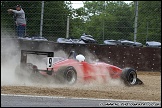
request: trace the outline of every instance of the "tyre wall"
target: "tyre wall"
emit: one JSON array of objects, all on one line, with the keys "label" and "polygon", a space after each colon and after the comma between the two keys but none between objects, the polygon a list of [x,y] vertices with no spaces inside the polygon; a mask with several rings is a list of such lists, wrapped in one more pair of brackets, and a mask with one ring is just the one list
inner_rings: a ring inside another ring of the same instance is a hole
[{"label": "tyre wall", "polygon": [[55,51],[62,50],[66,52],[67,54],[71,51],[74,50],[78,53],[84,54],[86,57],[87,58],[92,56],[87,56],[85,55],[89,52],[101,61],[103,61],[110,64],[115,65],[121,68],[128,67],[132,67],[138,71],[151,71],[155,72],[156,71],[160,71],[161,73],[161,48],[140,47],[120,46],[101,45],[97,44],[77,44],[59,43],[47,41],[35,41],[27,40],[7,39],[1,39],[1,62],[2,62],[4,57],[2,56],[6,55],[7,52],[8,54],[7,48],[13,46],[17,49],[15,50],[11,50],[13,51],[9,53],[11,54],[15,54],[19,52],[20,52],[21,49],[25,50],[29,50],[48,51]]}]

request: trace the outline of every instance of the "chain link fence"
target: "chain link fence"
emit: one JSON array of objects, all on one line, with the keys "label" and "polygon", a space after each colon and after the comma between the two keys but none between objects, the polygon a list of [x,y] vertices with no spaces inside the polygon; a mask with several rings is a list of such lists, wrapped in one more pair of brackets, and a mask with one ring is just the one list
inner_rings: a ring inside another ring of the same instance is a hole
[{"label": "chain link fence", "polygon": [[[84,33],[92,35],[100,44],[103,44],[103,41],[110,39],[117,40],[124,39],[134,41],[134,37],[136,34],[136,41],[145,44],[146,41],[157,41],[161,42],[161,1],[138,1],[138,5],[135,5],[135,1],[128,4],[122,1],[104,1],[84,2],[84,6],[80,8],[75,9],[70,5],[70,1],[30,1],[1,1],[1,38],[7,38],[9,37],[16,38],[15,21],[14,23],[13,15],[8,13],[6,10],[10,8],[15,9],[16,4],[20,4],[24,10],[26,14],[26,18],[27,24],[26,29],[26,33],[25,35],[30,37],[35,36],[42,36],[46,38],[50,41],[55,41],[59,38],[79,38]],[[137,29],[136,27],[137,32],[135,35],[135,17],[138,10]]]}]

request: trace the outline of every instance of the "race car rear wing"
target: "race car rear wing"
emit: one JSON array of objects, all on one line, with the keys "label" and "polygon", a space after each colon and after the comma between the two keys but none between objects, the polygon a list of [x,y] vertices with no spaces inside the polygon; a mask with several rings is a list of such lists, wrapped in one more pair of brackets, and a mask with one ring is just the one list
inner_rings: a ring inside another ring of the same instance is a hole
[{"label": "race car rear wing", "polygon": [[42,55],[47,55],[47,71],[49,68],[53,68],[52,67],[53,62],[54,52],[51,52],[39,51],[25,50],[21,50],[21,57],[20,64],[26,64],[27,62],[27,54],[31,54]]}]

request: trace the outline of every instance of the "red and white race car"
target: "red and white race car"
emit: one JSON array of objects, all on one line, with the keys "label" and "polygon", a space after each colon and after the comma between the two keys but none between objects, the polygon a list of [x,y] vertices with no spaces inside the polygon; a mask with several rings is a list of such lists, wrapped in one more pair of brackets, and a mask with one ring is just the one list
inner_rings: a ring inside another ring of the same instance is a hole
[{"label": "red and white race car", "polygon": [[[54,57],[54,52],[33,51],[23,50],[21,50],[21,60],[20,65],[17,66],[15,71],[16,75],[23,80],[23,76],[30,78],[28,79],[33,78],[35,79],[37,77],[41,78],[38,80],[42,80],[42,78],[49,78],[49,77],[62,84],[67,84],[72,85],[76,83],[77,82],[82,82],[84,83],[93,81],[98,79],[98,78],[102,79],[102,81],[106,83],[110,78],[113,79],[119,79],[124,82],[125,85],[130,86],[138,85],[143,83],[138,77],[137,79],[137,74],[135,70],[135,69],[127,67],[127,68],[122,69],[116,66],[102,62],[96,62],[90,63],[86,61],[84,56],[81,54],[77,55],[75,51],[71,51],[67,59],[60,57]],[[33,63],[27,63],[27,54],[47,55],[47,61],[46,66],[48,66],[44,69],[38,69],[38,67],[37,66],[32,64]]]}]

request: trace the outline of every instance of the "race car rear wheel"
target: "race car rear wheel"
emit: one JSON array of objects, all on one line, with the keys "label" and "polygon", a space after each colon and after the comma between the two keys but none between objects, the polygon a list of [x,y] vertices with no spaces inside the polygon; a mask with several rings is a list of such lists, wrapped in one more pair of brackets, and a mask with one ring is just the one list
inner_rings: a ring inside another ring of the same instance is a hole
[{"label": "race car rear wheel", "polygon": [[56,72],[56,76],[55,77],[60,83],[65,84],[72,85],[76,83],[77,79],[77,73],[74,67],[70,66],[64,66],[66,67],[62,67]]},{"label": "race car rear wheel", "polygon": [[15,71],[15,75],[17,79],[22,80],[30,78],[32,74],[37,72],[37,66],[32,64],[33,63],[27,63],[25,64],[21,64],[20,66],[20,64],[16,66]]},{"label": "race car rear wheel", "polygon": [[131,68],[124,68],[122,71],[121,78],[126,86],[133,86],[137,84],[137,74],[135,70]]}]

